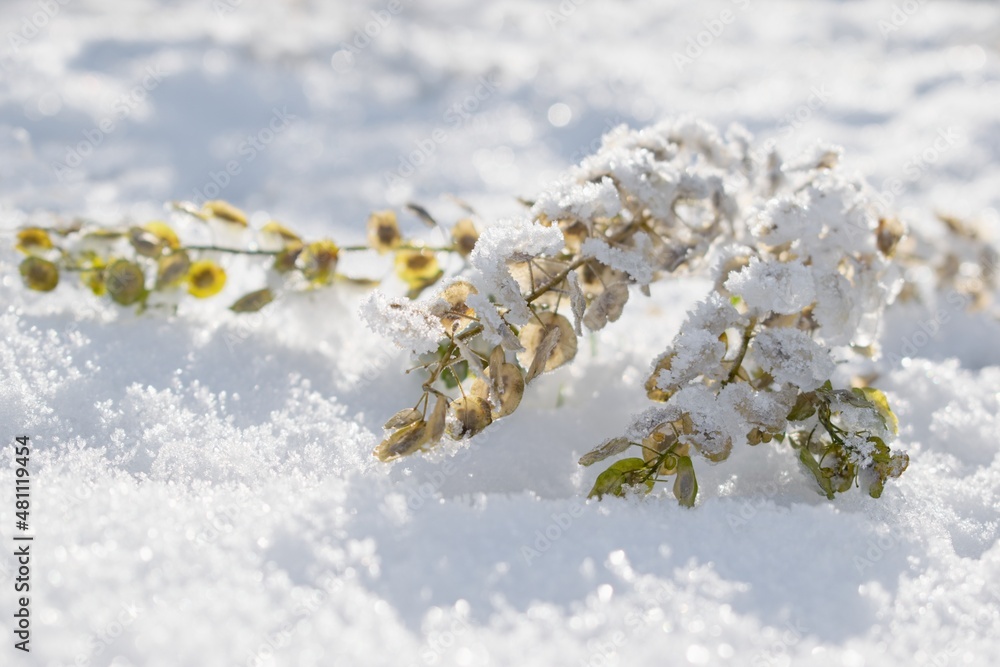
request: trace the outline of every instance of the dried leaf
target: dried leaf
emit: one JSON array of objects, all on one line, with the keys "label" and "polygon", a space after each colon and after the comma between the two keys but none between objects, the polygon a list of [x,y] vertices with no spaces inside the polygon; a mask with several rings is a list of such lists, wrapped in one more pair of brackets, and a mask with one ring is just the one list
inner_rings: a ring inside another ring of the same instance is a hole
[{"label": "dried leaf", "polygon": [[474,436],[488,426],[492,421],[490,405],[487,401],[479,397],[471,396],[464,396],[452,402],[451,411],[456,420],[451,425],[450,436],[456,440]]},{"label": "dried leaf", "polygon": [[231,204],[223,200],[212,200],[206,202],[202,205],[201,212],[203,216],[209,216],[243,227],[247,226],[247,218],[244,212]]},{"label": "dried leaf", "polygon": [[588,466],[626,451],[632,444],[627,438],[621,437],[618,437],[607,440],[598,447],[585,454],[579,461],[579,465]]},{"label": "dried leaf", "polygon": [[380,443],[373,453],[380,461],[387,462],[412,454],[421,449],[428,442],[428,432],[427,423],[421,420],[406,426],[397,431]]},{"label": "dried leaf", "polygon": [[190,260],[186,252],[181,251],[160,257],[157,263],[157,276],[155,284],[156,289],[164,289],[176,286],[182,282],[188,273],[191,266]]},{"label": "dried leaf", "polygon": [[526,382],[530,382],[541,373],[553,370],[572,360],[577,352],[577,339],[568,320],[561,315],[548,311],[543,311],[521,329],[519,340],[525,350],[518,355],[519,362],[528,369]]},{"label": "dried leaf", "polygon": [[681,505],[687,507],[693,507],[697,498],[698,487],[692,461],[690,457],[686,456],[678,457],[676,476],[673,487],[673,493]]},{"label": "dried leaf", "polygon": [[584,317],[583,322],[591,331],[601,330],[607,323],[617,321],[621,315],[629,297],[629,292],[627,284],[620,282],[608,285],[604,291],[592,302]]},{"label": "dried leaf", "polygon": [[435,444],[440,441],[445,431],[447,414],[449,402],[445,397],[438,395],[434,408],[428,421],[428,444]]},{"label": "dried leaf", "polygon": [[489,366],[491,369],[498,368],[506,362],[506,354],[502,346],[498,344],[491,352],[489,359]]},{"label": "dried leaf", "polygon": [[236,301],[230,308],[231,311],[239,313],[257,312],[273,301],[275,294],[268,288],[264,288],[247,294]]},{"label": "dried leaf", "polygon": [[522,399],[525,387],[525,380],[520,370],[515,364],[503,363],[494,369],[491,365],[491,377],[495,391],[499,397],[499,408],[493,415],[494,419],[505,417],[513,413],[519,405]]},{"label": "dried leaf", "polygon": [[414,408],[406,408],[396,413],[385,423],[383,428],[388,429],[400,428],[411,424],[422,419],[422,413],[418,410]]},{"label": "dried leaf", "polygon": [[412,212],[423,222],[430,228],[434,228],[438,226],[438,222],[433,217],[425,208],[415,203],[410,202],[406,204],[406,208]]}]

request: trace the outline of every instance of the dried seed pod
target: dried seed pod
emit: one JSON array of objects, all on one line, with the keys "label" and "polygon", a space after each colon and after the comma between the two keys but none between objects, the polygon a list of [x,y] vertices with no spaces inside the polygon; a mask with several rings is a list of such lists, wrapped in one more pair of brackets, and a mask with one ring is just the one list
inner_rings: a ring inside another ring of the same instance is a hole
[{"label": "dried seed pod", "polygon": [[231,311],[238,313],[244,313],[257,312],[274,300],[275,296],[273,292],[268,288],[264,288],[247,294],[237,300],[230,308]]},{"label": "dried seed pod", "polygon": [[372,212],[367,221],[367,235],[369,245],[380,254],[385,254],[400,245],[402,239],[396,215],[392,210]]},{"label": "dried seed pod", "polygon": [[411,290],[420,290],[434,283],[443,273],[440,268],[435,253],[427,248],[418,250],[402,250],[397,252],[395,260],[395,270],[398,277],[409,286]]},{"label": "dried seed pod", "polygon": [[458,221],[452,229],[451,234],[453,243],[456,249],[462,256],[467,257],[471,254],[479,238],[479,233],[471,219],[466,218]]},{"label": "dried seed pod", "polygon": [[53,248],[53,244],[48,231],[40,228],[25,228],[17,232],[17,238],[16,249],[21,252],[27,255],[31,255],[38,254]]},{"label": "dried seed pod", "polygon": [[111,263],[105,271],[105,282],[107,290],[113,301],[122,305],[131,305],[143,299],[146,295],[145,278],[142,268],[137,264],[123,259],[119,259]]},{"label": "dried seed pod", "polygon": [[303,243],[299,235],[280,223],[272,220],[265,224],[261,229],[261,235],[265,245],[269,248],[278,249],[286,249],[292,246],[302,247]]},{"label": "dried seed pod", "polygon": [[418,421],[422,418],[422,413],[418,410],[414,408],[407,408],[398,412],[389,419],[384,425],[384,429],[391,429],[403,427]]},{"label": "dried seed pod", "polygon": [[220,200],[212,200],[204,203],[201,209],[203,216],[213,217],[226,222],[242,227],[247,227],[247,218],[244,212],[226,201]]},{"label": "dried seed pod", "polygon": [[449,403],[446,397],[438,395],[435,404],[428,422],[428,444],[431,445],[438,443],[441,439],[446,429],[446,420]]},{"label": "dried seed pod", "polygon": [[24,284],[31,290],[47,292],[53,290],[59,283],[59,268],[53,263],[40,257],[30,256],[22,261],[19,268]]},{"label": "dried seed pod", "polygon": [[469,296],[478,293],[475,287],[468,282],[459,280],[450,284],[438,297],[440,301],[433,308],[434,314],[439,317],[446,331],[453,332],[463,329],[474,321],[475,311],[465,303]]},{"label": "dried seed pod", "polygon": [[182,282],[189,272],[191,265],[190,259],[185,251],[179,251],[160,257],[157,263],[157,275],[155,285],[156,289],[164,289],[176,286]]},{"label": "dried seed pod", "polygon": [[692,461],[690,457],[686,456],[678,457],[676,476],[673,487],[673,494],[681,505],[687,507],[693,507],[697,498],[698,487]]},{"label": "dried seed pod", "polygon": [[583,466],[588,466],[626,451],[632,444],[627,438],[621,437],[616,437],[604,441],[601,445],[587,453],[579,459],[579,464]]},{"label": "dried seed pod", "polygon": [[332,279],[338,262],[339,248],[332,240],[319,240],[306,245],[296,259],[296,264],[302,271],[304,278],[315,284],[328,284]]},{"label": "dried seed pod", "polygon": [[659,383],[659,376],[661,372],[670,370],[675,353],[670,353],[664,355],[657,361],[651,374],[645,384],[645,388],[648,398],[654,401],[665,402],[676,392],[676,388],[664,389],[660,388]]},{"label": "dried seed pod", "polygon": [[166,246],[162,239],[140,227],[130,227],[128,234],[129,243],[140,256],[155,258],[160,256],[163,252]]},{"label": "dried seed pod", "polygon": [[628,286],[624,283],[619,282],[608,285],[602,293],[592,302],[583,319],[583,324],[593,331],[600,330],[609,322],[614,322],[619,319],[628,300],[629,296]]},{"label": "dried seed pod", "polygon": [[519,368],[515,364],[504,363],[495,368],[491,366],[490,374],[492,382],[500,403],[499,409],[492,414],[493,419],[501,418],[512,414],[518,407],[522,399],[525,387],[525,380]]},{"label": "dried seed pod", "polygon": [[474,436],[492,423],[491,411],[489,402],[479,397],[467,395],[455,400],[451,404],[451,411],[455,420],[450,426],[449,435],[456,440]]},{"label": "dried seed pod", "polygon": [[497,345],[491,352],[488,363],[490,368],[497,368],[506,363],[506,354],[502,345]]},{"label": "dried seed pod", "polygon": [[218,293],[224,288],[226,281],[226,274],[222,267],[210,260],[200,260],[192,263],[187,275],[188,292],[197,298],[208,298]]},{"label": "dried seed pod", "polygon": [[521,329],[519,337],[520,342],[525,349],[517,357],[522,366],[529,368],[525,382],[529,382],[541,373],[553,370],[572,360],[577,352],[577,340],[570,322],[561,315],[548,311],[543,311]]},{"label": "dried seed pod", "polygon": [[154,236],[162,242],[167,249],[176,250],[180,247],[180,240],[176,233],[168,223],[159,220],[155,220],[147,223],[141,227],[144,231]]},{"label": "dried seed pod", "polygon": [[881,253],[887,257],[893,257],[897,247],[905,232],[905,228],[901,221],[893,217],[881,218],[880,217],[877,230],[877,246]]},{"label": "dried seed pod", "polygon": [[488,402],[490,401],[492,392],[491,383],[479,377],[476,377],[467,393],[468,395],[483,399]]},{"label": "dried seed pod", "polygon": [[412,454],[421,449],[428,442],[428,430],[426,421],[419,420],[401,428],[380,443],[373,453],[380,461],[387,462]]}]

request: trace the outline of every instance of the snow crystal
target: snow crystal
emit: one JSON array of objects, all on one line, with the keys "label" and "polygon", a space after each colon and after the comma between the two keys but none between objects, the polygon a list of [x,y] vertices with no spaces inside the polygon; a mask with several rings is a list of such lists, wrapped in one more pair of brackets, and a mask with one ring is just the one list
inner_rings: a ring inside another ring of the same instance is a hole
[{"label": "snow crystal", "polygon": [[390,339],[399,347],[419,354],[436,350],[444,332],[440,319],[434,316],[424,304],[401,298],[390,298],[380,291],[374,291],[362,304],[359,311],[361,317],[372,330]]},{"label": "snow crystal", "polygon": [[721,368],[721,361],[726,352],[726,346],[711,332],[701,329],[683,330],[673,343],[674,356],[669,369],[661,371],[657,379],[657,386],[664,390],[684,385],[701,375],[711,376]]},{"label": "snow crystal", "polygon": [[560,220],[572,218],[589,223],[596,217],[610,218],[615,216],[622,210],[618,192],[611,178],[605,177],[598,182],[587,181],[582,183],[572,180],[562,181],[539,195],[532,209],[532,216],[544,215],[551,220]]},{"label": "snow crystal", "polygon": [[636,247],[615,247],[610,245],[602,239],[591,237],[584,241],[581,252],[583,256],[593,258],[615,270],[626,273],[640,284],[647,284],[653,280],[653,271],[651,265],[651,245],[646,235],[636,235]]},{"label": "snow crystal", "polygon": [[511,324],[522,325],[530,319],[530,311],[518,285],[507,267],[507,262],[513,258],[557,253],[563,248],[564,240],[561,230],[555,226],[547,227],[538,224],[527,218],[519,218],[498,223],[486,229],[480,237],[470,258],[470,264],[479,273],[470,280],[482,294],[493,295],[497,304],[509,310],[506,317]]},{"label": "snow crystal", "polygon": [[762,331],[752,340],[750,348],[759,365],[779,383],[790,383],[808,392],[818,387],[831,377],[835,368],[829,352],[803,331],[793,328],[769,328]]},{"label": "snow crystal", "polygon": [[726,288],[733,293],[740,296],[749,307],[764,313],[792,314],[800,311],[814,302],[816,298],[812,271],[799,261],[783,262],[766,262],[754,257],[749,264],[737,273],[731,275],[725,284]]}]

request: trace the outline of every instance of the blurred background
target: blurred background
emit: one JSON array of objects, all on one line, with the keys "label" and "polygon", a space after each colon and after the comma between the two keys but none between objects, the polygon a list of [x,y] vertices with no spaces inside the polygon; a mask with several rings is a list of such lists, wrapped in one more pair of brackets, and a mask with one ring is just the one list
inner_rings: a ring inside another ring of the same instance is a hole
[{"label": "blurred background", "polygon": [[997,216],[1000,190],[983,184],[1000,182],[1000,14],[994,2],[940,2],[717,0],[697,3],[578,0],[546,1],[283,0],[264,3],[230,0],[5,0],[0,11],[0,211],[9,225],[29,211],[77,212],[106,220],[154,215],[168,199],[224,198],[265,218],[276,217],[307,231],[361,237],[364,218],[370,210],[414,199],[447,216],[455,209],[442,195],[453,194],[470,201],[486,219],[516,211],[515,196],[530,196],[554,176],[597,146],[601,134],[619,123],[640,127],[671,115],[690,113],[723,125],[736,121],[791,152],[820,138],[845,146],[848,164],[864,172],[893,208]]}]

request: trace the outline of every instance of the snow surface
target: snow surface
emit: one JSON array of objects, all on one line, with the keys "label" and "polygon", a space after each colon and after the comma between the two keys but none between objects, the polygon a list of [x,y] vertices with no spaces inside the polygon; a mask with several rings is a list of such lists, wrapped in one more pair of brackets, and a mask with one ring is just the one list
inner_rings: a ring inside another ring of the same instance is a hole
[{"label": "snow surface", "polygon": [[[584,501],[597,470],[581,469],[575,461],[649,405],[641,388],[650,364],[710,285],[700,280],[653,284],[650,300],[634,295],[621,319],[596,334],[572,365],[533,382],[519,411],[458,450],[384,466],[370,457],[385,418],[417,397],[419,379],[402,375],[408,357],[365,329],[356,315],[365,291],[348,288],[277,302],[259,316],[232,316],[221,304],[258,285],[260,276],[240,269],[218,300],[184,305],[178,317],[134,316],[65,286],[48,296],[25,293],[7,240],[0,251],[0,419],[6,440],[27,433],[34,443],[32,653],[13,650],[13,463],[0,469],[2,665],[791,665],[990,664],[1000,645],[1000,356],[997,319],[939,304],[894,306],[882,336],[885,357],[874,366],[899,418],[911,468],[876,501],[854,492],[829,503],[817,493],[787,450],[740,447],[719,467],[699,462],[700,505],[686,511],[667,493],[641,501]],[[242,0],[73,0],[65,4],[12,0],[0,4],[0,229],[80,213],[102,221],[161,217],[163,200],[198,197],[235,160],[240,170],[221,194],[263,220],[273,216],[308,234],[359,242],[368,212],[416,199],[446,221],[462,213],[443,193],[464,197],[488,221],[519,214],[514,196],[534,197],[599,145],[600,134],[623,122],[635,127],[686,112],[722,125],[736,120],[789,155],[822,139],[845,146],[844,162],[864,173],[911,225],[932,234],[935,209],[1000,225],[1000,10],[993,2],[786,1],[640,2],[405,1],[394,15],[387,0],[249,3]],[[14,54],[8,38],[44,6],[60,8]],[[682,69],[673,58],[723,17],[733,19]],[[375,11],[386,25],[350,58],[342,49]],[[61,180],[53,168],[83,141],[86,157]],[[406,233],[426,233],[413,217],[402,219]],[[878,22],[896,20],[899,29],[883,35]]]}]

